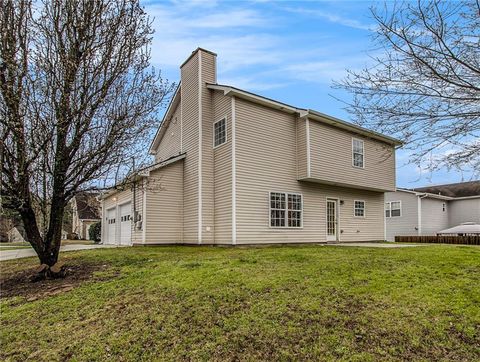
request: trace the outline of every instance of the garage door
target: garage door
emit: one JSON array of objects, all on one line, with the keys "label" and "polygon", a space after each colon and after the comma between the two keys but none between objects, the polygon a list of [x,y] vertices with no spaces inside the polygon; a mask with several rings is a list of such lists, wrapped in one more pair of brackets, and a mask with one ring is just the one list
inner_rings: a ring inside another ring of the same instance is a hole
[{"label": "garage door", "polygon": [[117,209],[113,208],[112,209],[108,209],[106,212],[106,216],[107,228],[106,226],[107,237],[106,239],[108,244],[116,244],[116,210]]},{"label": "garage door", "polygon": [[131,231],[132,227],[131,214],[131,204],[127,203],[120,206],[119,210],[120,218],[120,245],[131,245]]}]

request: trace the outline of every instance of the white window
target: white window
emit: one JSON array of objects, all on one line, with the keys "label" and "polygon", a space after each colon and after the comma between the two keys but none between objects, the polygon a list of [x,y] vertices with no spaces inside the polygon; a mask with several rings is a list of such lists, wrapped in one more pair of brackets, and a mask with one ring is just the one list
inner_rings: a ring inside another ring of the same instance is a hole
[{"label": "white window", "polygon": [[365,201],[357,200],[355,200],[354,203],[354,216],[357,217],[365,217]]},{"label": "white window", "polygon": [[352,141],[352,162],[354,167],[364,168],[364,141],[362,140],[357,139],[353,138]]},{"label": "white window", "polygon": [[293,228],[302,227],[302,216],[303,208],[302,195],[300,194],[291,193],[271,192],[270,195],[270,227],[289,227]]},{"label": "white window", "polygon": [[401,201],[392,201],[390,202],[386,202],[385,205],[385,215],[387,218],[392,217],[400,217],[401,215]]},{"label": "white window", "polygon": [[214,123],[214,147],[217,147],[225,143],[226,143],[227,139],[226,124],[226,119],[224,118]]}]

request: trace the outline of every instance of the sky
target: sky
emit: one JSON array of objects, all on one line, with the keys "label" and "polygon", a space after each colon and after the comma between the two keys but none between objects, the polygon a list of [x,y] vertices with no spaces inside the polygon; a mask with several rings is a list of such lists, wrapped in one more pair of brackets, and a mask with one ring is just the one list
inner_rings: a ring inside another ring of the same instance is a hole
[{"label": "sky", "polygon": [[[320,1],[296,2],[260,0],[254,1],[224,1],[212,0],[174,1],[144,0],[142,4],[153,19],[152,65],[160,70],[166,78],[174,82],[179,82],[179,66],[198,46],[217,53],[218,83],[231,85],[252,92],[298,107],[314,109],[347,121],[352,121],[339,99],[349,101],[350,95],[345,91],[332,88],[333,82],[346,77],[346,70],[360,70],[371,62],[369,55],[376,51],[372,39],[372,30],[375,25],[370,16],[370,7],[383,5],[372,1]],[[472,174],[445,170],[430,173],[408,162],[409,156],[408,151],[398,150],[396,155],[397,163],[397,186],[410,188],[426,185],[469,181]]]}]

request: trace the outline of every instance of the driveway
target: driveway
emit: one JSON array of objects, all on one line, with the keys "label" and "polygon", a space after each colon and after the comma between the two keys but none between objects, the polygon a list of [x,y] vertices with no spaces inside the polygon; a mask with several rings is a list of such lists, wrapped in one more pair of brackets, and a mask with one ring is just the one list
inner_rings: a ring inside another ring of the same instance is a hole
[{"label": "driveway", "polygon": [[[34,250],[30,248],[24,248],[22,249],[4,250],[0,249],[0,261],[29,257],[36,256],[36,254]],[[63,252],[83,250],[105,248],[113,248],[118,246],[112,245],[99,245],[101,244],[90,245],[73,244],[69,245],[61,246],[60,251]]]}]

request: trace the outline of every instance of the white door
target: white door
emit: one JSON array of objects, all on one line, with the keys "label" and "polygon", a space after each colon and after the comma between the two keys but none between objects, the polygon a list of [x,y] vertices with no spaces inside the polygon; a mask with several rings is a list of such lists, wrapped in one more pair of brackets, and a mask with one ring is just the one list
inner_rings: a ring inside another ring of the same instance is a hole
[{"label": "white door", "polygon": [[120,222],[120,245],[131,245],[131,231],[132,227],[131,214],[131,203],[127,203],[120,206],[119,210]]},{"label": "white door", "polygon": [[338,231],[337,200],[331,199],[327,199],[326,221],[327,229],[327,241],[338,241]]},{"label": "white door", "polygon": [[115,208],[111,208],[106,211],[106,222],[107,224],[105,229],[107,233],[106,242],[108,244],[116,244],[116,210]]}]

